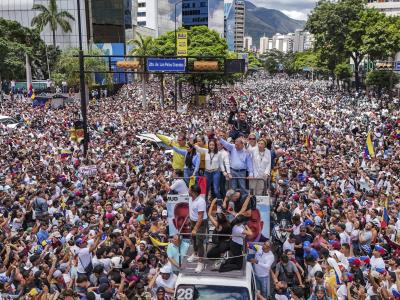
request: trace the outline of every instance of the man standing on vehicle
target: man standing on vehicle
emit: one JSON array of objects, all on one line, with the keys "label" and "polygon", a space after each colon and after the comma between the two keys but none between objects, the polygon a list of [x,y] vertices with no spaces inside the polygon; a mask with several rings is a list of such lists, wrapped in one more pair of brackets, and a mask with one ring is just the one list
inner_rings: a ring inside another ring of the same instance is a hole
[{"label": "man standing on vehicle", "polygon": [[[174,146],[180,149],[184,150],[188,150],[188,148],[186,144],[186,135],[183,133],[179,133],[176,141],[171,140],[171,139],[164,135],[158,134],[155,135],[166,145],[170,147]],[[185,163],[185,156],[180,154],[175,151],[173,153],[172,166],[174,170],[181,170],[183,171]]]},{"label": "man standing on vehicle", "polygon": [[269,283],[271,267],[275,259],[274,255],[271,250],[271,245],[269,241],[266,241],[260,250],[255,254],[255,258],[250,260],[254,267],[255,277],[258,290],[260,290],[262,296],[266,298],[268,297]]},{"label": "man standing on vehicle", "polygon": [[198,264],[194,272],[199,273],[203,270],[204,266],[203,260],[204,254],[204,246],[205,234],[207,229],[207,225],[206,202],[204,197],[201,193],[201,188],[197,185],[192,185],[189,191],[190,198],[189,203],[189,215],[191,224],[192,232],[193,254],[188,258],[188,262],[193,262],[198,260]]}]

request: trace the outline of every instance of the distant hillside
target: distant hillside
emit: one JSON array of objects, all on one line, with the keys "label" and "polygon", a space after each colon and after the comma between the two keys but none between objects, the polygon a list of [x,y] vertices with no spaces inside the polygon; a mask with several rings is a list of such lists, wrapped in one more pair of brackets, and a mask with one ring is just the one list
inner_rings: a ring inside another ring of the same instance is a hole
[{"label": "distant hillside", "polygon": [[253,43],[259,48],[259,41],[262,36],[272,37],[274,34],[279,33],[285,34],[286,33],[293,32],[299,28],[303,28],[305,24],[305,21],[295,20],[287,16],[280,11],[273,9],[269,9],[255,6],[255,5],[248,1],[245,1],[246,8],[245,23],[245,35],[253,37]]}]

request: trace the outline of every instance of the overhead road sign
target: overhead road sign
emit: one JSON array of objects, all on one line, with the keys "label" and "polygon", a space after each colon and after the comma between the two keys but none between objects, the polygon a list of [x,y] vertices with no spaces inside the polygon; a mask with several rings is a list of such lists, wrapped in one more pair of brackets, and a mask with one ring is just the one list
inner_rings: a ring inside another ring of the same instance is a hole
[{"label": "overhead road sign", "polygon": [[154,58],[148,58],[147,61],[147,71],[150,72],[185,72],[186,70],[186,59],[182,58],[182,59],[178,58],[176,59]]}]

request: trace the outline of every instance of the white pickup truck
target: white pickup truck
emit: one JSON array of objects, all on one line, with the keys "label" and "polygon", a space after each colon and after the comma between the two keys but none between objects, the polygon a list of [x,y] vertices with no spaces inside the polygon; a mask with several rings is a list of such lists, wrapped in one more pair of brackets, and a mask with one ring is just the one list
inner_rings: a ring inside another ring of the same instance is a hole
[{"label": "white pickup truck", "polygon": [[180,300],[256,300],[256,284],[252,266],[247,262],[243,270],[224,273],[214,272],[203,272],[198,274],[191,272],[186,272],[183,270],[178,276],[175,292],[175,299]]}]

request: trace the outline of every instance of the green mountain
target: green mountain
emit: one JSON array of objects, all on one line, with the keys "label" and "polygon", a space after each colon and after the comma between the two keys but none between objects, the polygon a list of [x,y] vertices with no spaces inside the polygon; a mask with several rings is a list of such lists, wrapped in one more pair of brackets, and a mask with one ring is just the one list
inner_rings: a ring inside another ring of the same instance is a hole
[{"label": "green mountain", "polygon": [[253,44],[259,47],[260,38],[263,36],[271,37],[278,32],[283,34],[293,32],[299,28],[303,28],[305,24],[305,21],[296,20],[289,17],[280,11],[273,9],[269,9],[262,7],[258,7],[249,1],[245,1],[245,35],[253,37]]}]

